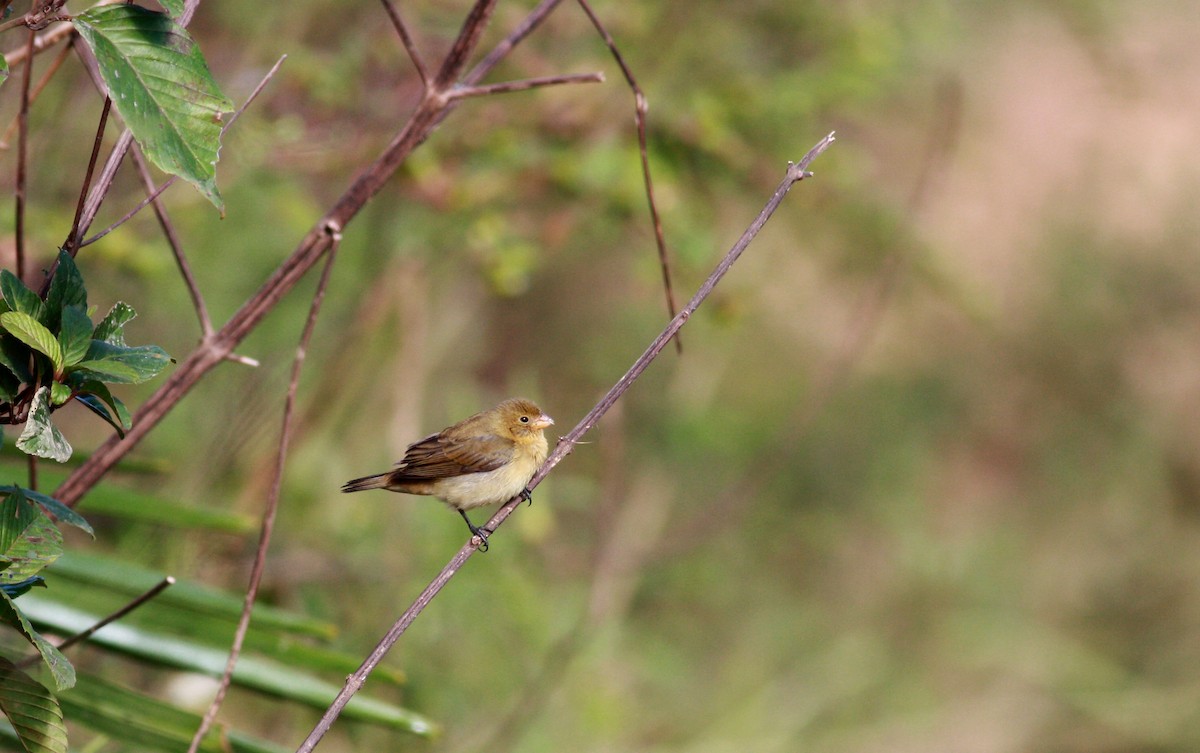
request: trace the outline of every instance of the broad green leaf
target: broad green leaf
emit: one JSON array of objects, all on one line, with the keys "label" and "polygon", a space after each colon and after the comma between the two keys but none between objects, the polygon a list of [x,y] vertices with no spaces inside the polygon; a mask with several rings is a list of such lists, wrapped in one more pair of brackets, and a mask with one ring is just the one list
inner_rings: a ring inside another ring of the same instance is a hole
[{"label": "broad green leaf", "polygon": [[[131,655],[161,665],[195,672],[213,677],[221,677],[228,655],[228,647],[216,648],[141,629],[122,621],[102,627],[91,638],[92,644]],[[339,690],[337,686],[280,663],[244,654],[233,673],[234,684],[268,694],[300,702],[318,709],[325,709]],[[388,725],[422,735],[435,734],[436,726],[424,716],[387,702],[359,695],[351,699],[341,717]],[[27,595],[22,603],[33,619],[67,633],[80,632],[101,617],[46,599],[42,593]]]},{"label": "broad green leaf", "polygon": [[28,314],[16,311],[0,314],[0,326],[27,345],[50,358],[56,371],[61,370],[63,365],[63,355],[61,347],[58,341],[50,331],[34,317]]},{"label": "broad green leaf", "polygon": [[10,485],[8,486],[0,486],[0,493],[20,491],[29,500],[42,506],[47,511],[63,522],[79,528],[94,537],[94,532],[91,526],[80,514],[53,497],[33,490]]},{"label": "broad green leaf", "polygon": [[0,56],[0,83],[2,83],[10,76],[10,70],[6,59],[2,56]]},{"label": "broad green leaf", "polygon": [[[81,673],[75,688],[62,696],[61,702],[64,713],[75,724],[81,724],[113,740],[110,744],[102,746],[101,750],[178,753],[187,749],[191,739],[200,722],[200,716],[94,675]],[[198,748],[203,753],[287,753],[293,750],[245,734],[221,724],[210,730]]]},{"label": "broad green leaf", "polygon": [[21,312],[40,320],[43,313],[43,303],[36,293],[30,289],[12,273],[4,269],[0,274],[0,291],[10,311]]},{"label": "broad green leaf", "polygon": [[34,680],[6,659],[0,658],[0,709],[8,719],[26,753],[67,753],[67,735],[62,712],[58,702],[49,690]]},{"label": "broad green leaf", "polygon": [[114,345],[98,340],[93,339],[85,358],[73,368],[89,373],[99,375],[103,381],[119,383],[139,383],[157,376],[170,361],[170,357],[158,345],[127,347]]},{"label": "broad green leaf", "polygon": [[29,364],[31,356],[30,349],[12,335],[5,333],[0,335],[0,363],[21,382],[26,383],[32,382],[33,378],[29,370]]},{"label": "broad green leaf", "polygon": [[70,306],[78,306],[82,314],[87,308],[87,295],[82,276],[71,255],[60,250],[53,278],[47,293],[43,323],[52,330],[57,330],[64,310]]},{"label": "broad green leaf", "polygon": [[44,663],[50,671],[54,679],[56,687],[59,691],[71,688],[75,683],[75,669],[61,652],[37,632],[8,596],[0,590],[0,621],[17,629],[38,651]]},{"label": "broad green leaf", "polygon": [[87,315],[84,307],[72,304],[63,309],[61,313],[61,323],[58,338],[61,349],[64,366],[69,368],[84,359],[92,342],[93,326],[91,320]]},{"label": "broad green leaf", "polygon": [[155,165],[194,184],[219,210],[223,205],[215,184],[215,166],[219,155],[222,113],[233,111],[233,104],[217,87],[200,50],[187,31],[168,16],[133,5],[120,4],[95,7],[74,17],[74,26],[94,54],[113,103],[145,153]]},{"label": "broad green leaf", "polygon": [[40,508],[28,500],[20,488],[6,487],[11,490],[0,503],[0,561],[8,563],[8,567],[0,574],[0,582],[15,583],[35,574],[57,559],[63,552],[61,533]]},{"label": "broad green leaf", "polygon": [[49,397],[49,388],[41,387],[37,391],[32,402],[29,415],[22,433],[16,443],[17,447],[28,454],[55,460],[59,462],[66,462],[71,456],[72,448],[60,431],[51,421],[48,403]]},{"label": "broad green leaf", "polygon": [[123,326],[136,317],[136,311],[128,304],[118,301],[97,326],[93,334],[93,338],[113,345],[122,346],[126,345],[123,334]]}]

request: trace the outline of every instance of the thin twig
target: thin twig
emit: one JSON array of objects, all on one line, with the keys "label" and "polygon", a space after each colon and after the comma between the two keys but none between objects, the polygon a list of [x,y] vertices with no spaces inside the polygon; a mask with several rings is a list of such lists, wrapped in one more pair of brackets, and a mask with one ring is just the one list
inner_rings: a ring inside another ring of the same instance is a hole
[{"label": "thin twig", "polygon": [[[82,242],[81,247],[89,245],[99,240],[125,223],[153,201],[178,180],[177,176],[172,175],[151,194],[145,198],[118,220],[106,228]],[[287,57],[283,54],[251,93],[241,107],[234,112],[223,127],[221,132],[222,138],[251,103],[255,100],[278,70]]]},{"label": "thin twig", "polygon": [[167,213],[165,206],[157,197],[161,191],[156,188],[148,166],[140,148],[135,143],[132,153],[133,161],[145,188],[153,206],[155,215],[171,250],[182,278],[192,300],[194,310],[199,320],[202,339],[206,339],[213,334],[213,326],[203,297],[184,252],[176,230]]},{"label": "thin twig", "polygon": [[[66,650],[76,644],[88,639],[96,632],[107,625],[125,616],[152,599],[177,581],[173,576],[167,576],[154,586],[119,609],[82,631],[67,639],[58,645],[59,650]],[[34,655],[20,662],[18,666],[25,667],[33,664],[40,660],[40,655]]]},{"label": "thin twig", "polygon": [[[831,133],[813,147],[798,163],[789,164],[787,173],[763,209],[722,260],[686,306],[679,312],[625,374],[581,421],[560,441],[527,486],[531,491],[560,462],[569,454],[580,440],[619,399],[653,361],[711,292],[741,255],[775,211],[793,185],[812,174],[806,171],[812,161],[833,143],[835,134]],[[297,749],[297,753],[310,753],[328,731],[345,706],[364,684],[370,674],[414,621],[476,550],[481,542],[478,537],[471,537],[400,616],[356,671],[349,676],[341,690],[307,738]],[[520,495],[505,503],[487,523],[487,528],[494,532],[523,500]]]},{"label": "thin twig", "polygon": [[231,683],[233,673],[242,649],[266,563],[267,555],[280,498],[283,476],[289,447],[294,430],[294,413],[300,375],[329,281],[332,268],[342,236],[340,228],[331,225],[327,229],[330,242],[325,264],[311,302],[308,317],[295,353],[284,406],[282,424],[271,485],[263,517],[258,546],[243,605],[228,659],[216,695],[205,714],[188,748],[188,753],[195,753],[216,717]]},{"label": "thin twig", "polygon": [[[32,76],[32,65],[27,65],[23,71],[20,108],[18,118],[18,145],[17,172],[15,192],[15,264],[17,277],[24,280],[26,268],[25,255],[25,213],[27,182],[28,122],[30,87]],[[35,32],[30,30],[26,49],[31,61]]]},{"label": "thin twig", "polygon": [[454,88],[447,94],[448,98],[453,99],[529,90],[535,88],[554,85],[580,83],[602,83],[605,79],[602,73],[571,74],[542,77],[498,83],[489,85],[466,86],[459,86]]},{"label": "thin twig", "polygon": [[408,29],[391,0],[381,0],[383,5],[407,52],[417,72],[423,87],[427,87],[429,83],[429,75],[423,59],[418,50]]},{"label": "thin twig", "polygon": [[[74,37],[72,36],[67,44],[63,46],[59,53],[52,61],[37,83],[33,87],[30,97],[31,106],[36,101],[53,76],[60,68],[70,54]],[[17,120],[14,118],[0,139],[0,149],[8,149],[8,143],[18,126]]]},{"label": "thin twig", "polygon": [[85,202],[91,182],[112,104],[111,97],[105,96],[97,128],[92,151],[89,158],[72,225],[63,248],[74,257],[79,246],[80,230],[80,222]]},{"label": "thin twig", "polygon": [[[676,315],[676,305],[663,226],[656,202],[648,156],[647,121],[648,102],[645,96],[619,51],[612,37],[591,8],[586,0],[577,0],[583,10],[606,44],[623,74],[635,98],[635,115],[640,157],[647,199],[653,226],[664,287],[668,316],[672,318]],[[677,335],[675,341],[677,353],[682,353],[682,339]]]}]

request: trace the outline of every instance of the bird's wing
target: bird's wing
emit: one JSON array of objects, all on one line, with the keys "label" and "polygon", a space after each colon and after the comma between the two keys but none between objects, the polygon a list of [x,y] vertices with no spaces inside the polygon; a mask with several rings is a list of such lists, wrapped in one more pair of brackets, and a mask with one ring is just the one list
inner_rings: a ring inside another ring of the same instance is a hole
[{"label": "bird's wing", "polygon": [[449,439],[440,434],[434,434],[410,446],[394,474],[405,479],[434,479],[495,470],[511,460],[514,452],[514,444],[511,440],[492,434],[488,434],[461,439]]}]

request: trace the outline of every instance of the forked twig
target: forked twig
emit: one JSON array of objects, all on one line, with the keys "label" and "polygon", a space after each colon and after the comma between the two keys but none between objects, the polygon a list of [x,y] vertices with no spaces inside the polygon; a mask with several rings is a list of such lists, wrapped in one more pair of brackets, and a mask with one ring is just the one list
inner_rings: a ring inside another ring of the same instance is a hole
[{"label": "forked twig", "polygon": [[285,399],[282,424],[270,489],[263,517],[257,550],[241,612],[227,662],[216,694],[205,714],[188,748],[188,753],[195,753],[216,717],[231,683],[233,673],[242,649],[264,570],[280,497],[283,475],[289,447],[294,430],[294,410],[300,375],[329,281],[331,271],[342,236],[340,228],[329,225],[327,232],[330,238],[330,246],[322,272],[311,302],[307,319],[293,359],[292,368]]},{"label": "forked twig", "polygon": [[[833,143],[835,134],[831,133],[813,147],[798,163],[790,164],[785,176],[760,213],[729,251],[688,303],[671,321],[631,367],[596,405],[558,444],[528,484],[529,489],[535,488],[550,471],[569,454],[580,440],[619,399],[661,352],[730,269],[775,211],[793,185],[811,175],[807,170],[812,161]],[[437,595],[477,549],[480,543],[478,537],[472,537],[450,560],[396,621],[356,671],[349,676],[341,690],[307,738],[297,749],[297,753],[310,753],[325,735],[346,705],[364,684],[370,674],[419,615]],[[494,533],[523,500],[520,495],[505,503],[485,526]]]}]

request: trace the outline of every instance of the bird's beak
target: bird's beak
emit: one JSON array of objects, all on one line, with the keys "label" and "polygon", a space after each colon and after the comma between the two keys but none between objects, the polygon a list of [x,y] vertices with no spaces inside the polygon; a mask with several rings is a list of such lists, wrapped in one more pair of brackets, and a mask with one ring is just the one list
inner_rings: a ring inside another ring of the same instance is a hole
[{"label": "bird's beak", "polygon": [[534,420],[534,427],[537,429],[544,429],[555,424],[554,420],[546,414],[542,414]]}]

